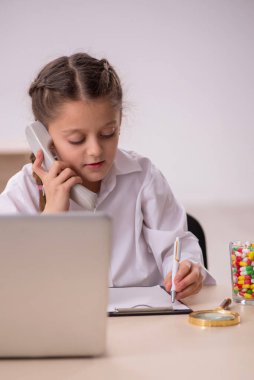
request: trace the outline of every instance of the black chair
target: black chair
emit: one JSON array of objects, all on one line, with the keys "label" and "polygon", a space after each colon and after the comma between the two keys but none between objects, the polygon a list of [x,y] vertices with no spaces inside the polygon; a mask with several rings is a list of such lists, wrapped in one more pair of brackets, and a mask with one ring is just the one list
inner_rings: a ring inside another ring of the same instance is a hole
[{"label": "black chair", "polygon": [[206,247],[206,240],[204,231],[200,223],[192,216],[188,214],[187,215],[187,220],[188,230],[194,234],[198,239],[199,240],[199,244],[201,248],[203,255],[204,265],[207,270],[208,268],[207,252]]}]

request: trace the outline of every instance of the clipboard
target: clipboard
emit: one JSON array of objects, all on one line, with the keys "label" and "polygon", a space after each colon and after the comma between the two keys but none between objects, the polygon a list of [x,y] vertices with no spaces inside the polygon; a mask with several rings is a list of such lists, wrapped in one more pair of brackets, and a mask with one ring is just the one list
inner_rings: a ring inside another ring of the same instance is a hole
[{"label": "clipboard", "polygon": [[159,285],[155,286],[149,287],[133,287],[113,288],[109,288],[109,293],[108,316],[129,316],[152,315],[161,315],[166,314],[170,315],[181,314],[189,314],[193,310],[183,303],[176,300],[172,305],[170,294],[166,292],[165,288]]}]

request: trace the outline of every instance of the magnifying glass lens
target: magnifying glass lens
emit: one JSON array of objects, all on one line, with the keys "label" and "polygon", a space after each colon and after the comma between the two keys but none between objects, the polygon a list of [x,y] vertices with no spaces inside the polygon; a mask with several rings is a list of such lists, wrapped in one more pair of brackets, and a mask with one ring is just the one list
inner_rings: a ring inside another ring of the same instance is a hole
[{"label": "magnifying glass lens", "polygon": [[210,320],[217,321],[215,320],[221,321],[234,320],[235,318],[233,315],[220,313],[221,312],[208,312],[204,313],[199,313],[195,315],[195,318],[203,320]]},{"label": "magnifying glass lens", "polygon": [[240,323],[240,315],[236,312],[232,312],[224,309],[231,303],[231,299],[227,298],[220,304],[220,306],[214,309],[206,310],[202,310],[190,313],[189,316],[189,322],[195,325],[206,327],[219,326],[223,327],[224,326],[231,326],[236,325]]}]

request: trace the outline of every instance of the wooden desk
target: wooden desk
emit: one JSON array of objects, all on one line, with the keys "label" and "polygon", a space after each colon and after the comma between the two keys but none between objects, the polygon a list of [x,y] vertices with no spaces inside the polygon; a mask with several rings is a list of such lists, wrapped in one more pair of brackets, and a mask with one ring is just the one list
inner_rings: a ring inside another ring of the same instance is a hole
[{"label": "wooden desk", "polygon": [[[121,317],[108,319],[108,348],[105,357],[93,359],[12,360],[0,360],[0,378],[4,380],[49,380],[110,379],[132,380],[139,379],[209,379],[238,380],[252,377],[254,330],[254,306],[244,306],[233,304],[232,309],[241,313],[242,323],[236,326],[220,328],[202,328],[189,324],[186,315],[166,316]],[[215,287],[207,287],[198,295],[189,298],[187,302],[194,310],[216,307],[225,297],[231,297],[230,287],[217,286]]]}]

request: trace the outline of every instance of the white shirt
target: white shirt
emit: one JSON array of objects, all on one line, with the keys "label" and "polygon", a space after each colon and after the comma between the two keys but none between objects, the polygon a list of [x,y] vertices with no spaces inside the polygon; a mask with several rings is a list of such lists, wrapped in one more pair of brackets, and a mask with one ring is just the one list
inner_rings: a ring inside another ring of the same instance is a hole
[{"label": "white shirt", "polygon": [[[176,200],[167,182],[158,169],[152,164],[150,160],[133,152],[129,152],[119,149],[112,167],[107,176],[103,179],[97,201],[96,210],[104,212],[112,217],[113,229],[113,246],[111,262],[109,286],[148,286],[163,284],[163,280],[168,272],[172,270],[173,247],[176,236],[181,237],[181,260],[188,259],[194,262],[203,264],[202,253],[196,237],[187,230],[186,214],[183,208]],[[27,164],[9,180],[5,189],[0,196],[0,213],[39,213],[39,195],[36,183],[32,175],[32,164]],[[209,284],[214,284],[215,280],[203,267],[204,283]],[[78,211],[82,210],[81,206],[70,200],[70,211]]]}]

